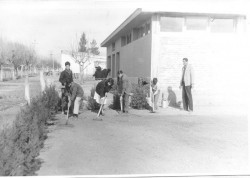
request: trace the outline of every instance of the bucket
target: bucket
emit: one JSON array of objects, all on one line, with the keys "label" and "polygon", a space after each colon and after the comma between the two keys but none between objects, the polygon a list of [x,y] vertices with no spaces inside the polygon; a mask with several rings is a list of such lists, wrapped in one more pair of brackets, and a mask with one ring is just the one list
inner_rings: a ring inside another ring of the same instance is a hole
[{"label": "bucket", "polygon": [[162,108],[167,108],[167,101],[165,100],[163,101],[162,102]]}]

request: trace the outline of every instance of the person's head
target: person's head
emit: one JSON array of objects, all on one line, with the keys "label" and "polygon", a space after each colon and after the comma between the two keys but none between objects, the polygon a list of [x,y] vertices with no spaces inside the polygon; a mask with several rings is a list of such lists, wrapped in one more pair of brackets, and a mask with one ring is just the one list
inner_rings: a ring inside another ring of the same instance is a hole
[{"label": "person's head", "polygon": [[118,72],[118,77],[122,77],[123,76],[123,72],[124,71],[120,70]]},{"label": "person's head", "polygon": [[158,81],[158,79],[157,78],[153,78],[153,84],[156,85]]},{"label": "person's head", "polygon": [[107,69],[107,73],[109,73],[111,70],[112,69]]},{"label": "person's head", "polygon": [[185,67],[188,63],[188,58],[183,58],[183,64]]},{"label": "person's head", "polygon": [[66,61],[68,62],[65,62],[65,68],[69,70],[70,68],[70,62]]},{"label": "person's head", "polygon": [[112,78],[108,78],[105,83],[106,83],[107,86],[112,87],[114,83],[114,80]]}]

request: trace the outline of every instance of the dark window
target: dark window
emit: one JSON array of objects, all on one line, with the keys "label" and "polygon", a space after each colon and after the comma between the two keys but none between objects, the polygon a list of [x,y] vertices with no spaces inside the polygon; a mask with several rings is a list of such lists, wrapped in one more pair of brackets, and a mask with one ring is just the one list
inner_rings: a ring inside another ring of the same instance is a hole
[{"label": "dark window", "polygon": [[122,36],[121,39],[121,46],[125,46],[126,44],[126,36]]},{"label": "dark window", "polygon": [[146,25],[146,34],[149,34],[151,31],[151,25],[152,24],[148,23]]},{"label": "dark window", "polygon": [[160,20],[160,28],[162,32],[181,32],[183,27],[184,22],[184,18],[180,17],[161,17]]},{"label": "dark window", "polygon": [[207,28],[208,20],[207,18],[191,17],[187,17],[186,20],[186,29],[188,30],[201,31],[203,30],[204,32]]},{"label": "dark window", "polygon": [[218,33],[230,33],[234,32],[234,20],[232,19],[223,19],[213,18],[210,20],[210,24],[211,32]]},{"label": "dark window", "polygon": [[112,51],[115,51],[115,43],[112,43]]},{"label": "dark window", "polygon": [[127,36],[127,43],[128,45],[131,41],[131,34],[130,32]]},{"label": "dark window", "polygon": [[139,37],[139,28],[134,28],[133,31],[133,40],[137,40]]}]

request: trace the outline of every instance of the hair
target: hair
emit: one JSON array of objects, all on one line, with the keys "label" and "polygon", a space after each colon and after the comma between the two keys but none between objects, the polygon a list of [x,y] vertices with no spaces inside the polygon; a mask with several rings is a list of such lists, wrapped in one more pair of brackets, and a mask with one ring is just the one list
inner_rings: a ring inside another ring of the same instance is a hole
[{"label": "hair", "polygon": [[105,83],[107,86],[110,81],[111,85],[112,86],[113,86],[114,82],[114,80],[112,78],[108,78],[105,82]]},{"label": "hair", "polygon": [[123,72],[124,71],[120,70],[119,69],[118,74],[123,74]]},{"label": "hair", "polygon": [[187,63],[188,62],[188,58],[183,58],[183,61],[184,59]]},{"label": "hair", "polygon": [[65,66],[68,65],[70,66],[70,62],[66,61],[68,62],[65,62]]},{"label": "hair", "polygon": [[156,85],[158,81],[158,79],[157,78],[153,78],[153,84]]},{"label": "hair", "polygon": [[168,86],[168,91],[172,91],[172,87],[170,86]]}]

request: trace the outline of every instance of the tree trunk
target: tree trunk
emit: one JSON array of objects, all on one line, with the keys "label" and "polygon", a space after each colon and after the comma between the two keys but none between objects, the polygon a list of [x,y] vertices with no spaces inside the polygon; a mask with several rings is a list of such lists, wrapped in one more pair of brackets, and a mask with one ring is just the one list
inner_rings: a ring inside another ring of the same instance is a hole
[{"label": "tree trunk", "polygon": [[15,80],[16,79],[15,72],[15,68],[13,68],[12,73],[12,80]]},{"label": "tree trunk", "polygon": [[30,96],[29,83],[29,77],[27,72],[25,80],[25,99],[28,103],[29,106],[30,104]]},{"label": "tree trunk", "polygon": [[2,65],[0,65],[0,80],[2,83],[3,79],[3,72]]}]

